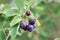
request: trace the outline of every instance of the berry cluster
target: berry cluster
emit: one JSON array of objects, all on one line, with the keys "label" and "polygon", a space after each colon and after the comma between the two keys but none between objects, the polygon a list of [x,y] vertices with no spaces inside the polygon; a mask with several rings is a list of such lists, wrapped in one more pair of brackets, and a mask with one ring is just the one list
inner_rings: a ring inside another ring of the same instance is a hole
[{"label": "berry cluster", "polygon": [[[20,24],[20,26],[23,30],[27,30],[31,32],[32,32],[32,30],[36,27],[35,22],[36,21],[35,18],[29,18],[28,21],[28,23],[24,21],[23,20]],[[26,13],[27,16],[30,16],[31,14],[30,10],[27,10]]]}]

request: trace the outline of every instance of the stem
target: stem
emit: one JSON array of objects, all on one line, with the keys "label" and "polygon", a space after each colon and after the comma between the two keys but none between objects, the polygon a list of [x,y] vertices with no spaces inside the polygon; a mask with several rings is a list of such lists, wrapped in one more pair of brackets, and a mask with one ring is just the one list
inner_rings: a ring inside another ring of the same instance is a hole
[{"label": "stem", "polygon": [[10,36],[9,30],[7,30],[5,31],[6,35],[6,40],[9,40]]},{"label": "stem", "polygon": [[10,35],[9,33],[6,38],[6,40],[8,40],[8,39]]}]

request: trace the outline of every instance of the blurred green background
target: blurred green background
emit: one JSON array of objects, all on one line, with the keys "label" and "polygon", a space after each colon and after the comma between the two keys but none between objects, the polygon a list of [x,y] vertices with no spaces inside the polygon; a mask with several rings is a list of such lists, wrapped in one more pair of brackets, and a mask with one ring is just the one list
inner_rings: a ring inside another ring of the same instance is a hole
[{"label": "blurred green background", "polygon": [[[41,26],[37,28],[36,27],[37,31],[29,32],[22,32],[20,36],[18,34],[17,37],[14,39],[10,39],[13,40],[60,40],[60,1],[58,0],[50,0],[52,1],[48,0],[43,0],[45,1],[42,1],[37,4],[36,3],[36,2],[32,4],[34,5],[31,5],[30,10],[32,11],[36,18],[38,18],[39,22],[40,20]],[[14,5],[13,4],[11,0],[0,0],[0,5],[1,3],[5,4],[9,4],[12,5],[10,4]],[[40,29],[39,30],[39,28],[40,28]]]}]

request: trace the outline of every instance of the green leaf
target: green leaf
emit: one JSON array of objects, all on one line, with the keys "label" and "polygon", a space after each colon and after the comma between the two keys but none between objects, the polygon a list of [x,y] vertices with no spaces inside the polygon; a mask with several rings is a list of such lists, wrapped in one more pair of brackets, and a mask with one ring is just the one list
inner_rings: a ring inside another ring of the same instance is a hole
[{"label": "green leaf", "polygon": [[0,30],[0,40],[6,40],[6,35],[4,31]]},{"label": "green leaf", "polygon": [[10,25],[7,21],[7,23],[4,23],[4,28],[7,29],[5,30],[10,29]]},{"label": "green leaf", "polygon": [[1,37],[0,40],[2,40]]},{"label": "green leaf", "polygon": [[39,13],[42,9],[43,8],[39,6],[35,6],[37,7],[31,8],[30,9],[34,14]]},{"label": "green leaf", "polygon": [[36,21],[36,26],[41,26],[40,22],[37,20]]},{"label": "green leaf", "polygon": [[18,25],[14,25],[16,26],[11,27],[10,32],[11,37],[14,38],[15,38],[18,32],[19,25],[18,27]]},{"label": "green leaf", "polygon": [[6,9],[3,11],[4,12],[2,13],[8,17],[13,16],[19,14],[19,10],[15,9],[8,9],[10,8]]},{"label": "green leaf", "polygon": [[10,24],[10,23],[14,17],[15,16],[10,16],[12,17],[9,17],[5,19],[3,25],[4,23],[3,28],[8,29],[11,27]]},{"label": "green leaf", "polygon": [[49,17],[48,16],[47,14],[42,14],[40,18],[42,20],[44,20]]},{"label": "green leaf", "polygon": [[43,0],[36,0],[37,3],[39,3]]},{"label": "green leaf", "polygon": [[1,3],[6,4],[8,4],[12,1],[10,0],[0,0],[0,5]]},{"label": "green leaf", "polygon": [[40,27],[37,27],[36,25],[35,31],[39,34],[40,34]]},{"label": "green leaf", "polygon": [[60,40],[60,37],[56,38],[53,40]]},{"label": "green leaf", "polygon": [[29,40],[28,33],[29,32],[24,32],[20,37],[20,39],[18,40]]},{"label": "green leaf", "polygon": [[1,6],[3,11],[6,9],[9,9],[11,7],[7,4],[3,4],[3,6]]},{"label": "green leaf", "polygon": [[45,40],[45,37],[40,34],[39,37],[40,40]]},{"label": "green leaf", "polygon": [[51,21],[47,21],[45,24],[45,26],[49,29],[54,28],[55,27],[55,23]]},{"label": "green leaf", "polygon": [[35,30],[38,34],[39,32],[40,34],[41,26],[40,22],[36,19],[36,26]]},{"label": "green leaf", "polygon": [[49,32],[45,30],[41,30],[41,33],[40,34],[45,37],[49,37],[50,35],[50,33]]},{"label": "green leaf", "polygon": [[24,7],[24,0],[13,0],[14,4],[20,9]]},{"label": "green leaf", "polygon": [[4,23],[3,25],[5,18],[2,16],[0,16],[0,29],[3,29],[3,27]]},{"label": "green leaf", "polygon": [[11,20],[10,26],[13,26],[21,21],[21,20],[20,16],[15,16],[12,21]]}]

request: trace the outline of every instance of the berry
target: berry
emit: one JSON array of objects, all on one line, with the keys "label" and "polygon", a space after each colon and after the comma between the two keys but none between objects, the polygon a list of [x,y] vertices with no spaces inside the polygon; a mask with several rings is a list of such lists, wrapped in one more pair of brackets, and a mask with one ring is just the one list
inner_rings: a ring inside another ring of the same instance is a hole
[{"label": "berry", "polygon": [[30,18],[29,20],[29,24],[31,24],[31,25],[35,24],[35,19],[34,18]]},{"label": "berry", "polygon": [[27,25],[27,30],[31,32],[32,32],[33,29],[33,25]]},{"label": "berry", "polygon": [[30,10],[27,10],[26,13],[27,16],[30,16],[31,14]]},{"label": "berry", "polygon": [[20,25],[21,28],[25,30],[26,30],[26,24],[23,20]]},{"label": "berry", "polygon": [[33,24],[33,30],[36,26],[36,24]]}]

